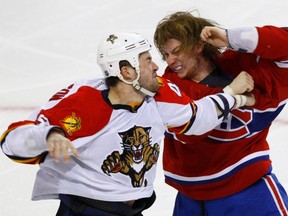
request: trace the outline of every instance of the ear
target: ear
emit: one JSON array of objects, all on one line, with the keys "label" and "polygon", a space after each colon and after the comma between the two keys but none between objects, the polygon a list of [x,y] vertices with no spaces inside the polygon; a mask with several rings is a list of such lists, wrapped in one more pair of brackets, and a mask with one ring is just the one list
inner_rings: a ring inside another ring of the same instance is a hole
[{"label": "ear", "polygon": [[199,43],[195,48],[194,50],[196,54],[198,54],[202,53],[202,52],[204,48],[204,43]]},{"label": "ear", "polygon": [[128,72],[128,67],[126,66],[122,66],[120,70],[121,71],[121,75],[124,77],[126,77]]},{"label": "ear", "polygon": [[132,68],[127,66],[123,66],[121,69],[121,74],[125,80],[131,80],[133,79],[133,75],[132,70],[133,70]]}]

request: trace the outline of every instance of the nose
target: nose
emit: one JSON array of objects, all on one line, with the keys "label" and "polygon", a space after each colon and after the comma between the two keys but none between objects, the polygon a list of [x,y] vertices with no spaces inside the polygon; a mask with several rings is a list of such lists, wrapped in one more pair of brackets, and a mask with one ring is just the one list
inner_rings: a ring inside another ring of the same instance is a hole
[{"label": "nose", "polygon": [[153,63],[153,71],[156,71],[154,72],[158,71],[159,67],[158,66],[154,61]]},{"label": "nose", "polygon": [[171,54],[167,56],[166,56],[165,60],[168,65],[168,66],[172,66],[176,61],[176,55],[171,55]]}]

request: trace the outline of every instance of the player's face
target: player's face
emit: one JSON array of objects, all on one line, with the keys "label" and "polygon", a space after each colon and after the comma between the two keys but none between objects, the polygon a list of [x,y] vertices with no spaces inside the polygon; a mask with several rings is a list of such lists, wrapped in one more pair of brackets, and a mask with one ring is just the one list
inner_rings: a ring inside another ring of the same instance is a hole
[{"label": "player's face", "polygon": [[145,53],[141,53],[139,57],[140,77],[139,82],[140,86],[152,92],[156,92],[159,88],[159,84],[157,80],[157,73],[156,73],[159,68],[152,60],[152,58],[149,52],[143,52]]},{"label": "player's face", "polygon": [[181,43],[179,40],[173,39],[169,39],[162,47],[165,60],[170,68],[175,72],[176,72],[179,78],[184,79],[189,79],[194,80],[198,73],[199,69],[199,61],[200,55],[197,55],[193,50],[189,53],[181,53],[180,50]]}]

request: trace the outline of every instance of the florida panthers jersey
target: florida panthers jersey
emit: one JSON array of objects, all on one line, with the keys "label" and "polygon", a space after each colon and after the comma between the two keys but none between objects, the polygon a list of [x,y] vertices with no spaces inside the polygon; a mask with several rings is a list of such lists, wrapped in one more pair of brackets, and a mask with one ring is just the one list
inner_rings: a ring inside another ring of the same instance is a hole
[{"label": "florida panthers jersey", "polygon": [[[246,71],[252,75],[255,83],[255,88],[253,92],[256,98],[255,106],[233,110],[225,121],[212,131],[202,136],[192,136],[169,134],[165,137],[164,154],[164,165],[166,183],[174,187],[182,193],[191,198],[198,200],[205,200],[214,199],[230,195],[240,191],[252,184],[272,169],[269,157],[269,148],[266,138],[270,125],[280,112],[287,101],[288,95],[288,30],[284,28],[278,28],[271,26],[259,28],[246,29],[256,34],[249,35],[249,41],[242,39],[242,34],[247,33],[245,29],[228,30],[229,41],[232,47],[243,52],[229,50],[225,51],[219,58],[215,59],[215,63],[220,71],[231,76],[231,80],[242,71]],[[176,84],[193,99],[198,99],[208,94],[219,92],[224,86],[216,86],[212,83],[198,83],[178,78],[176,74],[167,67],[164,76]]]},{"label": "florida panthers jersey", "polygon": [[[14,160],[24,163],[40,163],[40,170],[38,171],[33,193],[33,200],[53,198],[58,198],[59,193],[70,194],[108,201],[120,201],[133,200],[150,196],[154,190],[152,184],[155,178],[156,166],[160,149],[160,144],[164,136],[165,129],[177,134],[202,134],[212,129],[221,122],[223,118],[218,118],[213,100],[208,97],[194,102],[184,94],[173,84],[159,77],[160,88],[155,97],[148,97],[141,104],[131,105],[111,104],[108,98],[108,91],[103,80],[89,80],[76,83],[62,90],[53,96],[48,103],[39,110],[32,114],[30,118],[25,121],[12,124],[4,134],[1,140],[2,148],[5,154]],[[72,157],[69,163],[56,163],[51,156],[47,153],[46,138],[49,131],[53,127],[59,127],[65,130],[67,136],[79,152],[79,158]],[[226,94],[231,108],[234,104],[234,98]]]}]

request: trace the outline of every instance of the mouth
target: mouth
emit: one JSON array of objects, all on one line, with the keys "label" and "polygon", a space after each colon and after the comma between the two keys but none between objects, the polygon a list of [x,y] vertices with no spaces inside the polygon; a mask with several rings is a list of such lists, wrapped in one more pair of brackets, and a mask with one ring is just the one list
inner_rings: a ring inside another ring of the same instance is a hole
[{"label": "mouth", "polygon": [[181,66],[177,66],[175,67],[169,67],[175,72],[177,73],[182,71],[181,70],[184,68]]},{"label": "mouth", "polygon": [[154,73],[152,77],[154,78],[152,79],[157,79],[158,76],[157,73]]},{"label": "mouth", "polygon": [[143,156],[142,151],[138,150],[137,149],[134,153],[134,161],[137,162],[141,162],[143,158]]}]

